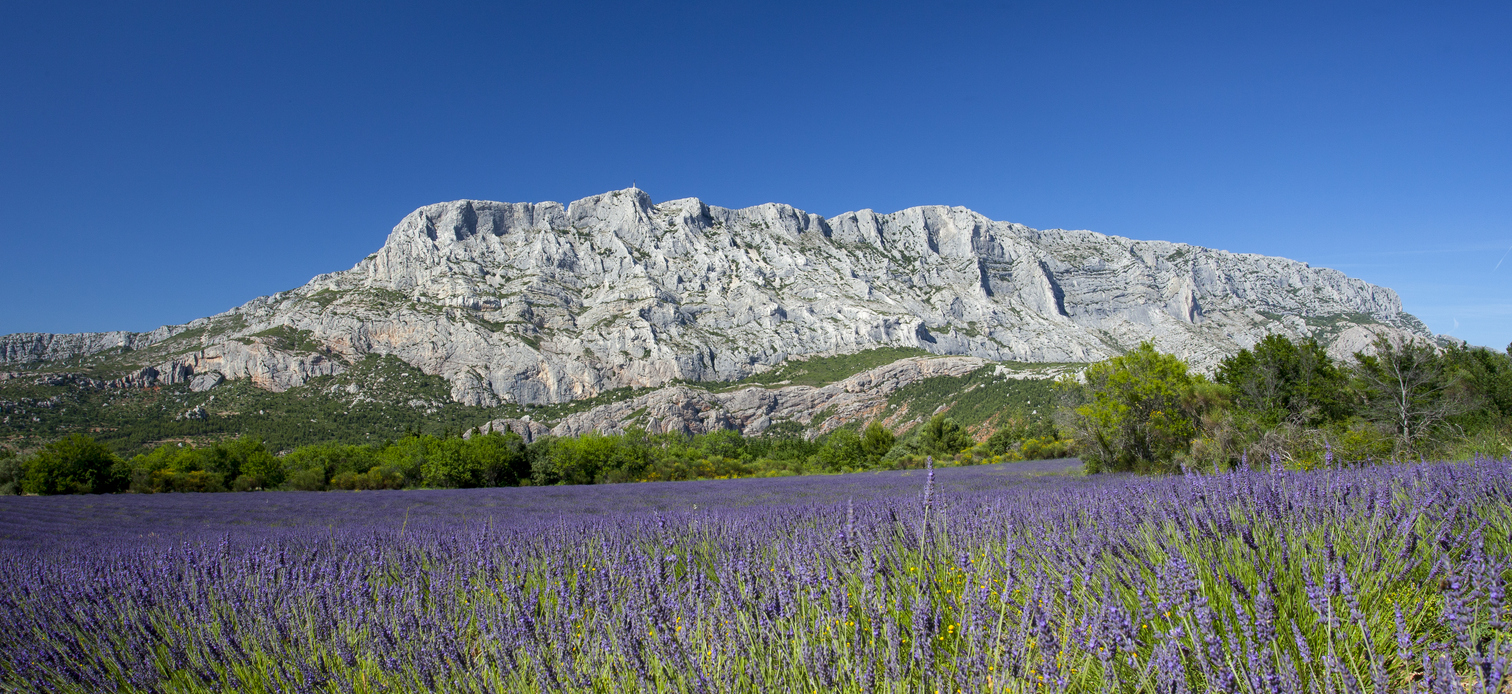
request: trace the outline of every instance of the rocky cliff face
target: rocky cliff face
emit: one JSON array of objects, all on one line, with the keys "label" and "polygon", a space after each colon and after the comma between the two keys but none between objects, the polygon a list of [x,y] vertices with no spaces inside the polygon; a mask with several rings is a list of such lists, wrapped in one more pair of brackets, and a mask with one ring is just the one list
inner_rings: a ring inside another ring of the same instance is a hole
[{"label": "rocky cliff face", "polygon": [[19,334],[0,337],[0,364],[107,358],[145,379],[144,366],[177,381],[214,373],[279,391],[334,372],[366,353],[390,354],[450,382],[455,400],[477,405],[561,403],[619,387],[738,379],[797,355],[851,352],[887,344],[994,361],[1086,362],[1109,358],[1147,339],[1203,368],[1272,332],[1319,339],[1345,355],[1373,334],[1433,338],[1419,321],[1404,312],[1394,291],[1300,262],[1159,241],[1138,241],[1086,231],[1040,230],[988,219],[963,207],[917,207],[886,215],[864,210],[827,219],[776,203],[733,211],[689,199],[656,203],[634,188],[587,198],[568,205],[458,201],[422,207],[399,222],[381,249],[349,270],[319,276],[298,289],[258,299],[215,317],[145,333]]}]

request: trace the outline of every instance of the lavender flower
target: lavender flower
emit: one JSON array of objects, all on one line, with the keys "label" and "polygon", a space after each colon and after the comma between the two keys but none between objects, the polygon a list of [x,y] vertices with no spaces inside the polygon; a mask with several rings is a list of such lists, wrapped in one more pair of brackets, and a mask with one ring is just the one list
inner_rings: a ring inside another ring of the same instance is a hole
[{"label": "lavender flower", "polygon": [[[1501,691],[1508,683],[1504,576],[1511,561],[1505,500],[1512,497],[1512,462],[1483,459],[1474,463],[1338,469],[1279,477],[1259,470],[1165,478],[1033,478],[994,468],[927,468],[919,543],[912,542],[920,491],[916,476],[874,474],[696,483],[311,495],[273,493],[0,499],[0,680],[16,691],[155,691],[180,686],[242,691],[775,691],[1060,690],[1335,691],[1416,688]],[[1401,527],[1425,533],[1415,542],[1394,532]]]}]

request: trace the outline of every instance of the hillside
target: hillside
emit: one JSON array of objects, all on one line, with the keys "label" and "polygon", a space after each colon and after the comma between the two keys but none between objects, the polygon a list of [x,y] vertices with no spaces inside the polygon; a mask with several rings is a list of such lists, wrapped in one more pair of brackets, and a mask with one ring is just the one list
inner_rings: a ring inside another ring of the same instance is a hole
[{"label": "hillside", "polygon": [[680,384],[657,389],[623,388],[596,397],[549,406],[471,406],[449,400],[447,383],[389,356],[368,355],[339,374],[315,377],[303,386],[280,392],[261,389],[246,380],[225,382],[208,391],[194,391],[189,381],[149,387],[115,387],[78,372],[28,372],[0,374],[0,444],[23,452],[70,433],[88,433],[123,453],[136,453],[168,441],[198,445],[242,435],[260,436],[274,451],[320,442],[370,443],[395,439],[411,431],[443,436],[469,433],[474,429],[512,429],[528,435],[576,435],[589,431],[614,432],[637,426],[657,434],[672,431],[695,434],[728,427],[752,435],[816,437],[843,426],[855,428],[877,418],[901,434],[939,410],[984,436],[1008,414],[1035,414],[1050,397],[1050,379],[1067,366],[991,363],[971,357],[930,357],[882,348],[843,356],[792,361],[779,370],[732,384]]}]

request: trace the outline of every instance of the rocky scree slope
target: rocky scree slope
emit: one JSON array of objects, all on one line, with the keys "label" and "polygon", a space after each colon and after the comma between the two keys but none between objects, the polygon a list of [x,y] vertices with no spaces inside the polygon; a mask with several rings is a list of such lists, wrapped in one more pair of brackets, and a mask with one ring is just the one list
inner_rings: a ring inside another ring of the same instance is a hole
[{"label": "rocky scree slope", "polygon": [[1403,312],[1394,291],[1302,262],[1159,241],[1139,241],[1087,231],[1043,230],[992,220],[962,207],[927,206],[881,215],[866,209],[826,219],[779,203],[729,210],[688,198],[655,204],[644,191],[629,189],[586,198],[569,204],[457,201],[420,207],[395,226],[383,247],[348,270],[318,276],[302,287],[249,302],[224,314],[146,333],[16,334],[0,337],[0,366],[24,369],[59,360],[110,371],[127,386],[194,381],[196,389],[239,378],[276,392],[336,372],[366,354],[387,354],[448,381],[455,401],[475,405],[563,403],[618,388],[741,379],[797,355],[844,354],[882,345],[996,361],[1091,362],[1118,354],[1147,339],[1203,368],[1272,332],[1320,339],[1339,357],[1366,346],[1376,335],[1433,338],[1420,321]]}]

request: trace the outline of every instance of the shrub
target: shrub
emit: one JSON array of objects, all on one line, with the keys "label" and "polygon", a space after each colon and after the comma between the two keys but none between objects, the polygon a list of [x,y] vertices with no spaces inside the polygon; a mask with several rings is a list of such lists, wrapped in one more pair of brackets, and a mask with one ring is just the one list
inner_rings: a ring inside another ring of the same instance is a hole
[{"label": "shrub", "polygon": [[[378,463],[378,453],[369,446],[348,445],[329,443],[301,447],[285,456],[280,462],[280,472],[285,478],[283,487],[300,490],[313,490],[323,488],[327,482],[344,473],[362,474]],[[293,481],[295,476],[299,478],[297,484]]]},{"label": "shrub", "polygon": [[[718,455],[695,459],[668,458],[654,463],[644,475],[635,481],[677,481],[703,479],[718,479],[748,476],[756,472],[755,466],[747,465],[735,459]],[[610,473],[603,478],[603,482],[632,481],[629,477],[622,474]]]},{"label": "shrub", "polygon": [[1032,438],[1060,439],[1059,433],[1048,417],[1038,416],[1025,416],[1021,414],[1011,417],[978,447],[985,453],[992,456],[1003,455],[1019,445],[1022,441]]},{"label": "shrub", "polygon": [[379,466],[375,466],[364,473],[358,473],[350,471],[341,472],[332,479],[330,485],[333,489],[355,490],[402,489],[405,485],[405,476],[396,469]]},{"label": "shrub", "polygon": [[275,487],[285,479],[282,463],[270,453],[257,437],[244,437],[202,448],[187,447],[180,444],[165,444],[148,453],[135,456],[127,466],[130,490],[137,493],[223,491],[230,489],[241,491]]},{"label": "shrub", "polygon": [[1222,361],[1217,370],[1216,381],[1230,388],[1238,405],[1261,415],[1271,426],[1284,421],[1314,425],[1343,418],[1349,411],[1347,376],[1328,356],[1325,350],[1314,338],[1295,343],[1284,336],[1273,334],[1265,337],[1250,350],[1246,349]]},{"label": "shrub", "polygon": [[974,442],[968,433],[953,420],[937,413],[921,427],[917,437],[917,452],[924,455],[945,456],[953,455],[973,446]]},{"label": "shrub", "polygon": [[1397,440],[1391,433],[1384,431],[1379,427],[1363,422],[1344,431],[1335,439],[1328,442],[1335,461],[1342,463],[1358,463],[1371,461],[1380,462],[1392,457],[1397,451]]},{"label": "shrub", "polygon": [[125,476],[122,461],[108,448],[86,435],[75,434],[47,445],[26,462],[22,486],[27,493],[45,495],[79,493],[106,493],[119,491],[125,487]]},{"label": "shrub", "polygon": [[1022,460],[1047,460],[1068,457],[1071,453],[1070,442],[1051,436],[1027,439],[1020,445],[1019,454]]},{"label": "shrub", "polygon": [[862,467],[865,463],[866,452],[862,439],[855,431],[843,428],[834,431],[827,437],[824,445],[816,457],[819,465],[823,470],[830,472],[838,472],[845,469]]},{"label": "shrub", "polygon": [[1062,380],[1062,389],[1082,390],[1084,403],[1074,409],[1073,427],[1089,472],[1110,470],[1171,471],[1178,455],[1187,454],[1191,440],[1197,435],[1200,415],[1222,398],[1220,390],[1201,376],[1189,373],[1187,365],[1177,357],[1156,351],[1149,341],[1127,354],[1092,365],[1086,370],[1084,387],[1069,380]]},{"label": "shrub", "polygon": [[24,476],[24,468],[22,460],[10,448],[0,447],[0,495],[14,495],[22,493],[22,483]]}]

